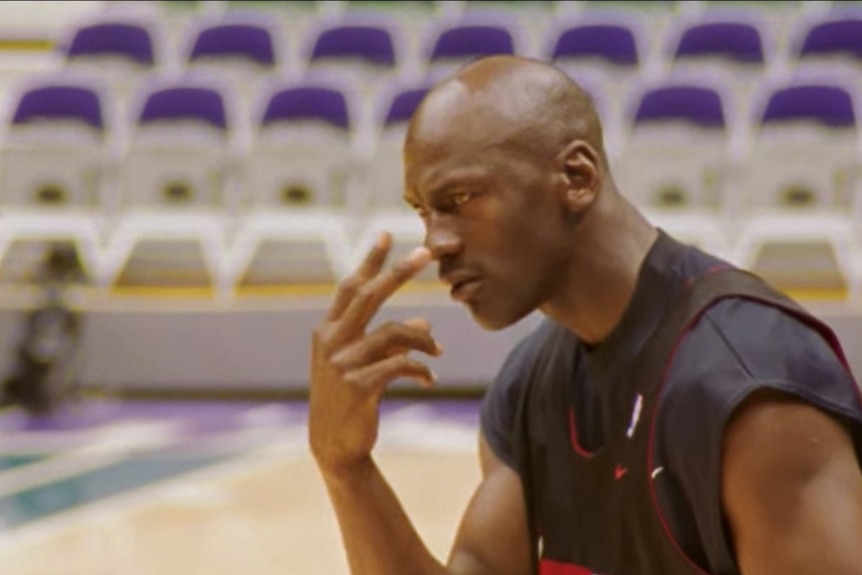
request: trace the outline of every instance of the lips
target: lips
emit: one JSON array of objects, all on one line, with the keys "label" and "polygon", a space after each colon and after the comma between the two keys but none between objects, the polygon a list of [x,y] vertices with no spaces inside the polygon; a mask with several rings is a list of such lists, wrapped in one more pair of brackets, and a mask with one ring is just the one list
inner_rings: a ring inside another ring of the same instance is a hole
[{"label": "lips", "polygon": [[453,285],[450,292],[452,298],[457,301],[465,302],[474,297],[481,286],[481,280],[479,278],[462,281]]},{"label": "lips", "polygon": [[474,296],[481,283],[481,277],[472,273],[462,272],[454,272],[443,276],[443,281],[451,285],[450,296],[457,301],[465,301]]}]

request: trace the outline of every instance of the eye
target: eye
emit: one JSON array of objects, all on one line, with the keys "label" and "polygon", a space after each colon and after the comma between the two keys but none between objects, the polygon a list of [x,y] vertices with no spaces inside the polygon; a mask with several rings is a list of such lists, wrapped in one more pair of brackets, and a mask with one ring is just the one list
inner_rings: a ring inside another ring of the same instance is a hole
[{"label": "eye", "polygon": [[460,206],[468,202],[474,196],[470,193],[466,192],[461,192],[450,195],[450,200],[454,206]]}]

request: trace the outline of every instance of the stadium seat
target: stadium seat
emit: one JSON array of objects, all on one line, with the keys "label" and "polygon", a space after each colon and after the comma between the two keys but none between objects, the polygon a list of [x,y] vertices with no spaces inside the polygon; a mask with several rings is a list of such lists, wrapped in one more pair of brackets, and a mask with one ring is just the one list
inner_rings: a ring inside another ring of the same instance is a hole
[{"label": "stadium seat", "polygon": [[559,33],[550,52],[550,59],[560,66],[572,61],[578,65],[582,62],[598,61],[603,66],[623,67],[627,69],[638,66],[640,62],[638,43],[633,30],[626,25],[611,23],[593,23],[589,24],[574,25]]},{"label": "stadium seat", "polygon": [[403,32],[396,21],[380,16],[349,14],[336,20],[323,21],[308,31],[308,44],[305,49],[307,68],[311,71],[321,71],[342,76],[355,83],[370,94],[387,77],[404,71],[406,63],[412,61],[412,70],[417,70],[416,58],[405,58],[408,52]]},{"label": "stadium seat", "polygon": [[236,119],[235,101],[227,87],[215,81],[204,82],[199,77],[192,80],[156,80],[141,93],[142,102],[136,116],[136,124],[130,138],[128,155],[125,162],[121,203],[121,210],[137,209],[178,210],[184,207],[222,211],[229,202],[225,183],[229,180],[231,164],[235,163],[233,141]]},{"label": "stadium seat", "polygon": [[188,33],[188,45],[185,58],[188,72],[201,72],[223,78],[237,95],[241,115],[247,117],[255,94],[266,81],[273,76],[282,73],[286,64],[283,42],[284,36],[277,20],[272,20],[258,14],[229,13],[217,18],[207,17],[196,22]]},{"label": "stadium seat", "polygon": [[246,189],[251,191],[244,208],[253,210],[298,209],[313,206],[343,208],[347,205],[350,176],[358,166],[354,148],[357,137],[355,132],[357,95],[350,84],[332,78],[324,80],[320,76],[313,82],[278,83],[264,91],[256,111],[257,132],[254,139],[246,172]]},{"label": "stadium seat", "polygon": [[732,129],[728,121],[733,104],[719,84],[704,77],[690,75],[684,79],[646,79],[630,96],[627,140],[615,164],[615,175],[622,192],[664,227],[697,244],[723,254],[727,248],[721,219],[724,174],[728,164]]},{"label": "stadium seat", "polygon": [[426,44],[423,52],[425,65],[432,74],[446,74],[474,60],[487,56],[523,54],[524,38],[519,26],[509,18],[501,15],[483,14],[452,21],[441,20],[429,29]]},{"label": "stadium seat", "polygon": [[96,212],[103,206],[114,154],[112,129],[114,120],[106,90],[97,82],[74,75],[62,74],[30,82],[21,87],[4,138],[2,156],[2,191],[0,198],[4,209],[28,210],[37,209]]},{"label": "stadium seat", "polygon": [[801,68],[816,68],[825,64],[833,66],[840,63],[862,79],[862,11],[854,17],[832,17],[811,21],[802,21],[789,48],[794,63]]},{"label": "stadium seat", "polygon": [[689,13],[698,14],[707,17],[721,17],[726,14],[735,17],[743,15],[756,18],[761,21],[764,31],[768,33],[772,39],[774,48],[779,52],[785,49],[787,35],[792,28],[795,21],[806,16],[811,12],[817,12],[816,8],[812,11],[811,6],[821,3],[817,2],[773,0],[764,0],[720,1],[713,0],[705,2],[692,2],[693,8]]},{"label": "stadium seat", "polygon": [[859,214],[859,164],[860,150],[858,89],[839,75],[822,73],[777,80],[763,86],[755,111],[755,125],[749,148],[739,169],[729,197],[737,226],[736,261],[754,267],[758,265],[758,253],[771,246],[789,246],[797,251],[819,245],[826,250],[818,257],[807,255],[804,263],[784,264],[782,268],[797,270],[794,274],[774,270],[775,282],[801,284],[812,287],[823,279],[830,264],[836,266],[845,283],[856,282],[854,214]]},{"label": "stadium seat", "polygon": [[2,259],[13,246],[45,244],[58,240],[72,240],[89,272],[93,277],[99,277],[101,262],[99,247],[105,223],[103,211],[111,184],[111,175],[117,155],[114,127],[115,121],[104,86],[76,75],[65,73],[32,80],[20,86],[4,135],[0,165],[0,253],[0,275],[6,276],[6,262]]},{"label": "stadium seat", "polygon": [[202,27],[194,36],[188,58],[190,65],[215,60],[219,66],[230,62],[238,62],[244,65],[249,64],[269,71],[277,66],[277,51],[274,38],[270,30],[262,24],[241,22],[222,22]]},{"label": "stadium seat", "polygon": [[733,66],[737,69],[754,67],[760,74],[766,63],[766,46],[761,29],[759,29],[756,22],[723,18],[711,21],[703,21],[682,26],[674,40],[671,55],[676,65],[689,62],[697,66],[703,66],[705,62]]},{"label": "stadium seat", "polygon": [[236,105],[229,89],[213,78],[206,82],[198,76],[194,79],[157,79],[141,94],[142,99],[123,169],[122,192],[118,207],[118,217],[105,258],[111,283],[134,286],[138,284],[200,286],[222,285],[221,263],[226,231],[234,205],[238,153],[233,130],[236,120]]},{"label": "stadium seat", "polygon": [[672,21],[692,10],[697,2],[651,1],[646,2],[636,1],[616,1],[589,0],[582,2],[561,2],[559,12],[564,15],[568,12],[578,17],[600,17],[619,16],[639,20],[645,39],[645,43],[650,55],[660,46],[665,36],[665,31]]},{"label": "stadium seat", "polygon": [[355,121],[357,94],[348,83],[319,77],[313,81],[278,83],[265,91],[257,108],[258,125],[246,170],[246,189],[250,191],[243,203],[243,213],[227,259],[230,276],[241,291],[253,288],[307,284],[330,284],[343,276],[345,263],[344,251],[349,243],[348,238],[353,184],[361,167],[356,149]]},{"label": "stadium seat", "polygon": [[143,69],[150,70],[157,65],[159,44],[153,38],[153,33],[145,22],[134,22],[107,20],[97,22],[74,29],[68,42],[61,49],[67,64],[91,64],[91,70],[108,73],[102,66],[122,66],[121,73]]},{"label": "stadium seat", "polygon": [[774,52],[775,40],[766,21],[754,13],[722,11],[716,14],[707,13],[696,17],[679,19],[669,28],[665,50],[667,59],[674,72],[707,72],[720,77],[720,82],[734,94],[737,117],[731,119],[734,123],[749,118],[748,106],[754,87],[775,63]]},{"label": "stadium seat", "polygon": [[126,118],[130,99],[146,78],[163,66],[165,41],[158,25],[146,18],[109,14],[72,29],[67,40],[61,43],[60,49],[67,69],[84,72],[98,77],[111,89],[120,117]]}]

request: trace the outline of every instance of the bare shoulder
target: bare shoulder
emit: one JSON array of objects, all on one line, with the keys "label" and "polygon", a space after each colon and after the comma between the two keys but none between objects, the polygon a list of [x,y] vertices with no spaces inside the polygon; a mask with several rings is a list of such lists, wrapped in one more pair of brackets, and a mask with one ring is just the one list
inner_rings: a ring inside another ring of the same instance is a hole
[{"label": "bare shoulder", "polygon": [[743,574],[788,573],[856,573],[855,567],[862,563],[862,548],[857,544],[862,536],[862,476],[849,423],[844,419],[793,396],[771,391],[760,391],[753,394],[737,408],[727,427],[722,450],[721,497],[723,509],[739,565]]},{"label": "bare shoulder", "polygon": [[849,420],[814,405],[794,395],[772,390],[762,390],[752,394],[738,406],[728,422],[723,445],[723,467],[728,471],[750,467],[761,472],[767,477],[780,473],[785,479],[802,478],[797,472],[813,472],[827,464],[836,456],[856,458]]}]

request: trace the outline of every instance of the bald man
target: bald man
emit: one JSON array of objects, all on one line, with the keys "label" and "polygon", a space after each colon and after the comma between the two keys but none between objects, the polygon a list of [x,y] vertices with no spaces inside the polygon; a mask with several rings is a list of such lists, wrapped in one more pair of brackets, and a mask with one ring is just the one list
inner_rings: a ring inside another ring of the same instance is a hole
[{"label": "bald man", "polygon": [[[862,574],[862,474],[858,463],[862,424],[859,394],[836,341],[826,326],[759,280],[654,228],[616,189],[603,146],[601,124],[588,98],[567,76],[547,64],[518,58],[496,57],[472,63],[434,88],[412,119],[405,145],[406,199],[426,224],[425,246],[384,270],[391,239],[385,234],[354,274],[342,283],[327,314],[314,333],[310,397],[310,444],[336,512],[353,574],[560,575],[810,575]],[[432,373],[409,352],[442,353],[427,321],[413,320],[367,329],[386,299],[432,260],[437,261],[441,278],[481,327],[503,329],[539,309],[547,320],[513,349],[483,401],[480,449],[482,479],[462,519],[451,554],[444,565],[428,552],[371,456],[378,430],[378,402],[388,383],[400,376],[433,386]]]}]

